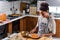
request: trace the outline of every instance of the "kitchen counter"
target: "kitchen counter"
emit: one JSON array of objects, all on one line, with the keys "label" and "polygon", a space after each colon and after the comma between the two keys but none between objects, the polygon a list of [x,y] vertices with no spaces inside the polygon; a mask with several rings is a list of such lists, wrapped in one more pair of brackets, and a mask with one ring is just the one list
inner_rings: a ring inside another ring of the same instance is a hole
[{"label": "kitchen counter", "polygon": [[59,20],[60,18],[60,17],[58,18],[54,18],[56,17],[52,18],[55,19]]},{"label": "kitchen counter", "polygon": [[[12,37],[18,34],[19,33],[13,33],[13,34],[9,36]],[[60,38],[53,37],[53,40],[60,40]],[[8,37],[5,38],[1,40],[8,40]]]},{"label": "kitchen counter", "polygon": [[[5,21],[2,22],[4,23],[0,23],[0,27],[1,26],[14,21],[25,17],[27,16],[34,17],[40,17],[36,15],[24,15],[22,16],[21,16],[11,20],[8,19]],[[60,18],[53,18],[56,19],[60,19]]]},{"label": "kitchen counter", "polygon": [[[21,33],[16,33],[15,35],[15,33],[11,35],[10,38],[10,40],[43,40],[41,38],[43,37],[35,39],[30,37],[22,37]],[[5,38],[1,40],[8,40],[9,38],[7,37]],[[54,38],[48,38],[47,36],[47,39],[52,40]],[[46,40],[46,39],[45,38],[45,40]]]},{"label": "kitchen counter", "polygon": [[0,27],[1,26],[14,21],[25,17],[28,16],[33,17],[37,17],[39,16],[27,15],[23,15],[25,16],[21,16],[11,20],[7,19],[6,21],[3,21],[3,23],[0,23]]}]

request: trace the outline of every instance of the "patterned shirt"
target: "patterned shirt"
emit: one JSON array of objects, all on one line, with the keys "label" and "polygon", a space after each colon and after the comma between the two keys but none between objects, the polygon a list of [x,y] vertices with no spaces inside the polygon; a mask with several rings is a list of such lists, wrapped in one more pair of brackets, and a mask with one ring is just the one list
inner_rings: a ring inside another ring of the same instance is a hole
[{"label": "patterned shirt", "polygon": [[50,31],[55,34],[56,32],[56,25],[53,17],[52,17],[48,19],[44,17],[41,15],[38,17],[38,22],[36,26],[37,27],[39,28],[38,31],[39,36],[41,34],[45,34],[50,32]]}]

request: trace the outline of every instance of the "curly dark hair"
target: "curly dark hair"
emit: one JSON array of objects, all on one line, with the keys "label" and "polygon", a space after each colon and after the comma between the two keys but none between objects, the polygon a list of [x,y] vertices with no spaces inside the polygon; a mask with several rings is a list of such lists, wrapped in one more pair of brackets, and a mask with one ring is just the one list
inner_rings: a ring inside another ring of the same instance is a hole
[{"label": "curly dark hair", "polygon": [[45,2],[42,2],[40,5],[40,10],[45,11],[49,10],[49,6],[48,8],[49,4]]}]

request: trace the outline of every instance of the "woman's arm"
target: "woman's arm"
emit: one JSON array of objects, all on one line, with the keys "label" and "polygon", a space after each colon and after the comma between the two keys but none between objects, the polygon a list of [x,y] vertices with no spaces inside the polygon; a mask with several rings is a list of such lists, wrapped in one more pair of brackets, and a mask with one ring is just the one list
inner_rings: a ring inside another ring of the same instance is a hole
[{"label": "woman's arm", "polygon": [[56,23],[54,19],[55,18],[52,18],[53,22],[52,26],[53,24],[53,29],[52,33],[55,34],[56,34]]},{"label": "woman's arm", "polygon": [[30,33],[34,33],[38,27],[40,25],[38,25],[41,20],[41,14],[38,18],[37,24],[34,29],[31,30]]},{"label": "woman's arm", "polygon": [[52,31],[53,34],[56,34],[56,23],[53,16],[51,16],[51,19]]},{"label": "woman's arm", "polygon": [[35,28],[30,31],[30,33],[34,33],[38,27],[38,21],[37,24]]}]

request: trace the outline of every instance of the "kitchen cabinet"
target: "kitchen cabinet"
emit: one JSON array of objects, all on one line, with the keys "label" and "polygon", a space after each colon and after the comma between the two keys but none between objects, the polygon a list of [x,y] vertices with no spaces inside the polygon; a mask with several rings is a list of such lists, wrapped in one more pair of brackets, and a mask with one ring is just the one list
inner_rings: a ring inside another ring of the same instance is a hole
[{"label": "kitchen cabinet", "polygon": [[25,17],[21,19],[20,20],[20,31],[26,31],[26,17]]},{"label": "kitchen cabinet", "polygon": [[19,25],[20,27],[20,22],[19,21],[21,20],[18,20],[8,23],[7,29],[8,33],[12,34],[10,33],[16,33],[20,31],[19,27],[20,29]]},{"label": "kitchen cabinet", "polygon": [[7,29],[8,33],[12,33],[12,22],[10,23],[8,23],[8,25]]},{"label": "kitchen cabinet", "polygon": [[25,30],[30,31],[36,26],[37,22],[37,18],[35,17],[27,17],[26,22],[26,27],[27,29]]},{"label": "kitchen cabinet", "polygon": [[15,20],[17,21],[13,21],[12,24],[12,32],[14,33],[18,33],[20,31],[19,26],[20,26],[20,22],[19,21],[21,20]]},{"label": "kitchen cabinet", "polygon": [[21,19],[20,20],[20,31],[30,31],[36,26],[37,22],[37,18],[35,17],[27,17],[29,16],[25,17]]},{"label": "kitchen cabinet", "polygon": [[7,24],[5,25],[0,26],[0,39],[1,39],[7,36]]},{"label": "kitchen cabinet", "polygon": [[55,36],[60,38],[60,20],[58,19],[54,20],[56,21],[56,35]]},{"label": "kitchen cabinet", "polygon": [[20,5],[20,10],[21,14],[26,7],[27,4],[29,4],[25,2],[21,2]]}]

